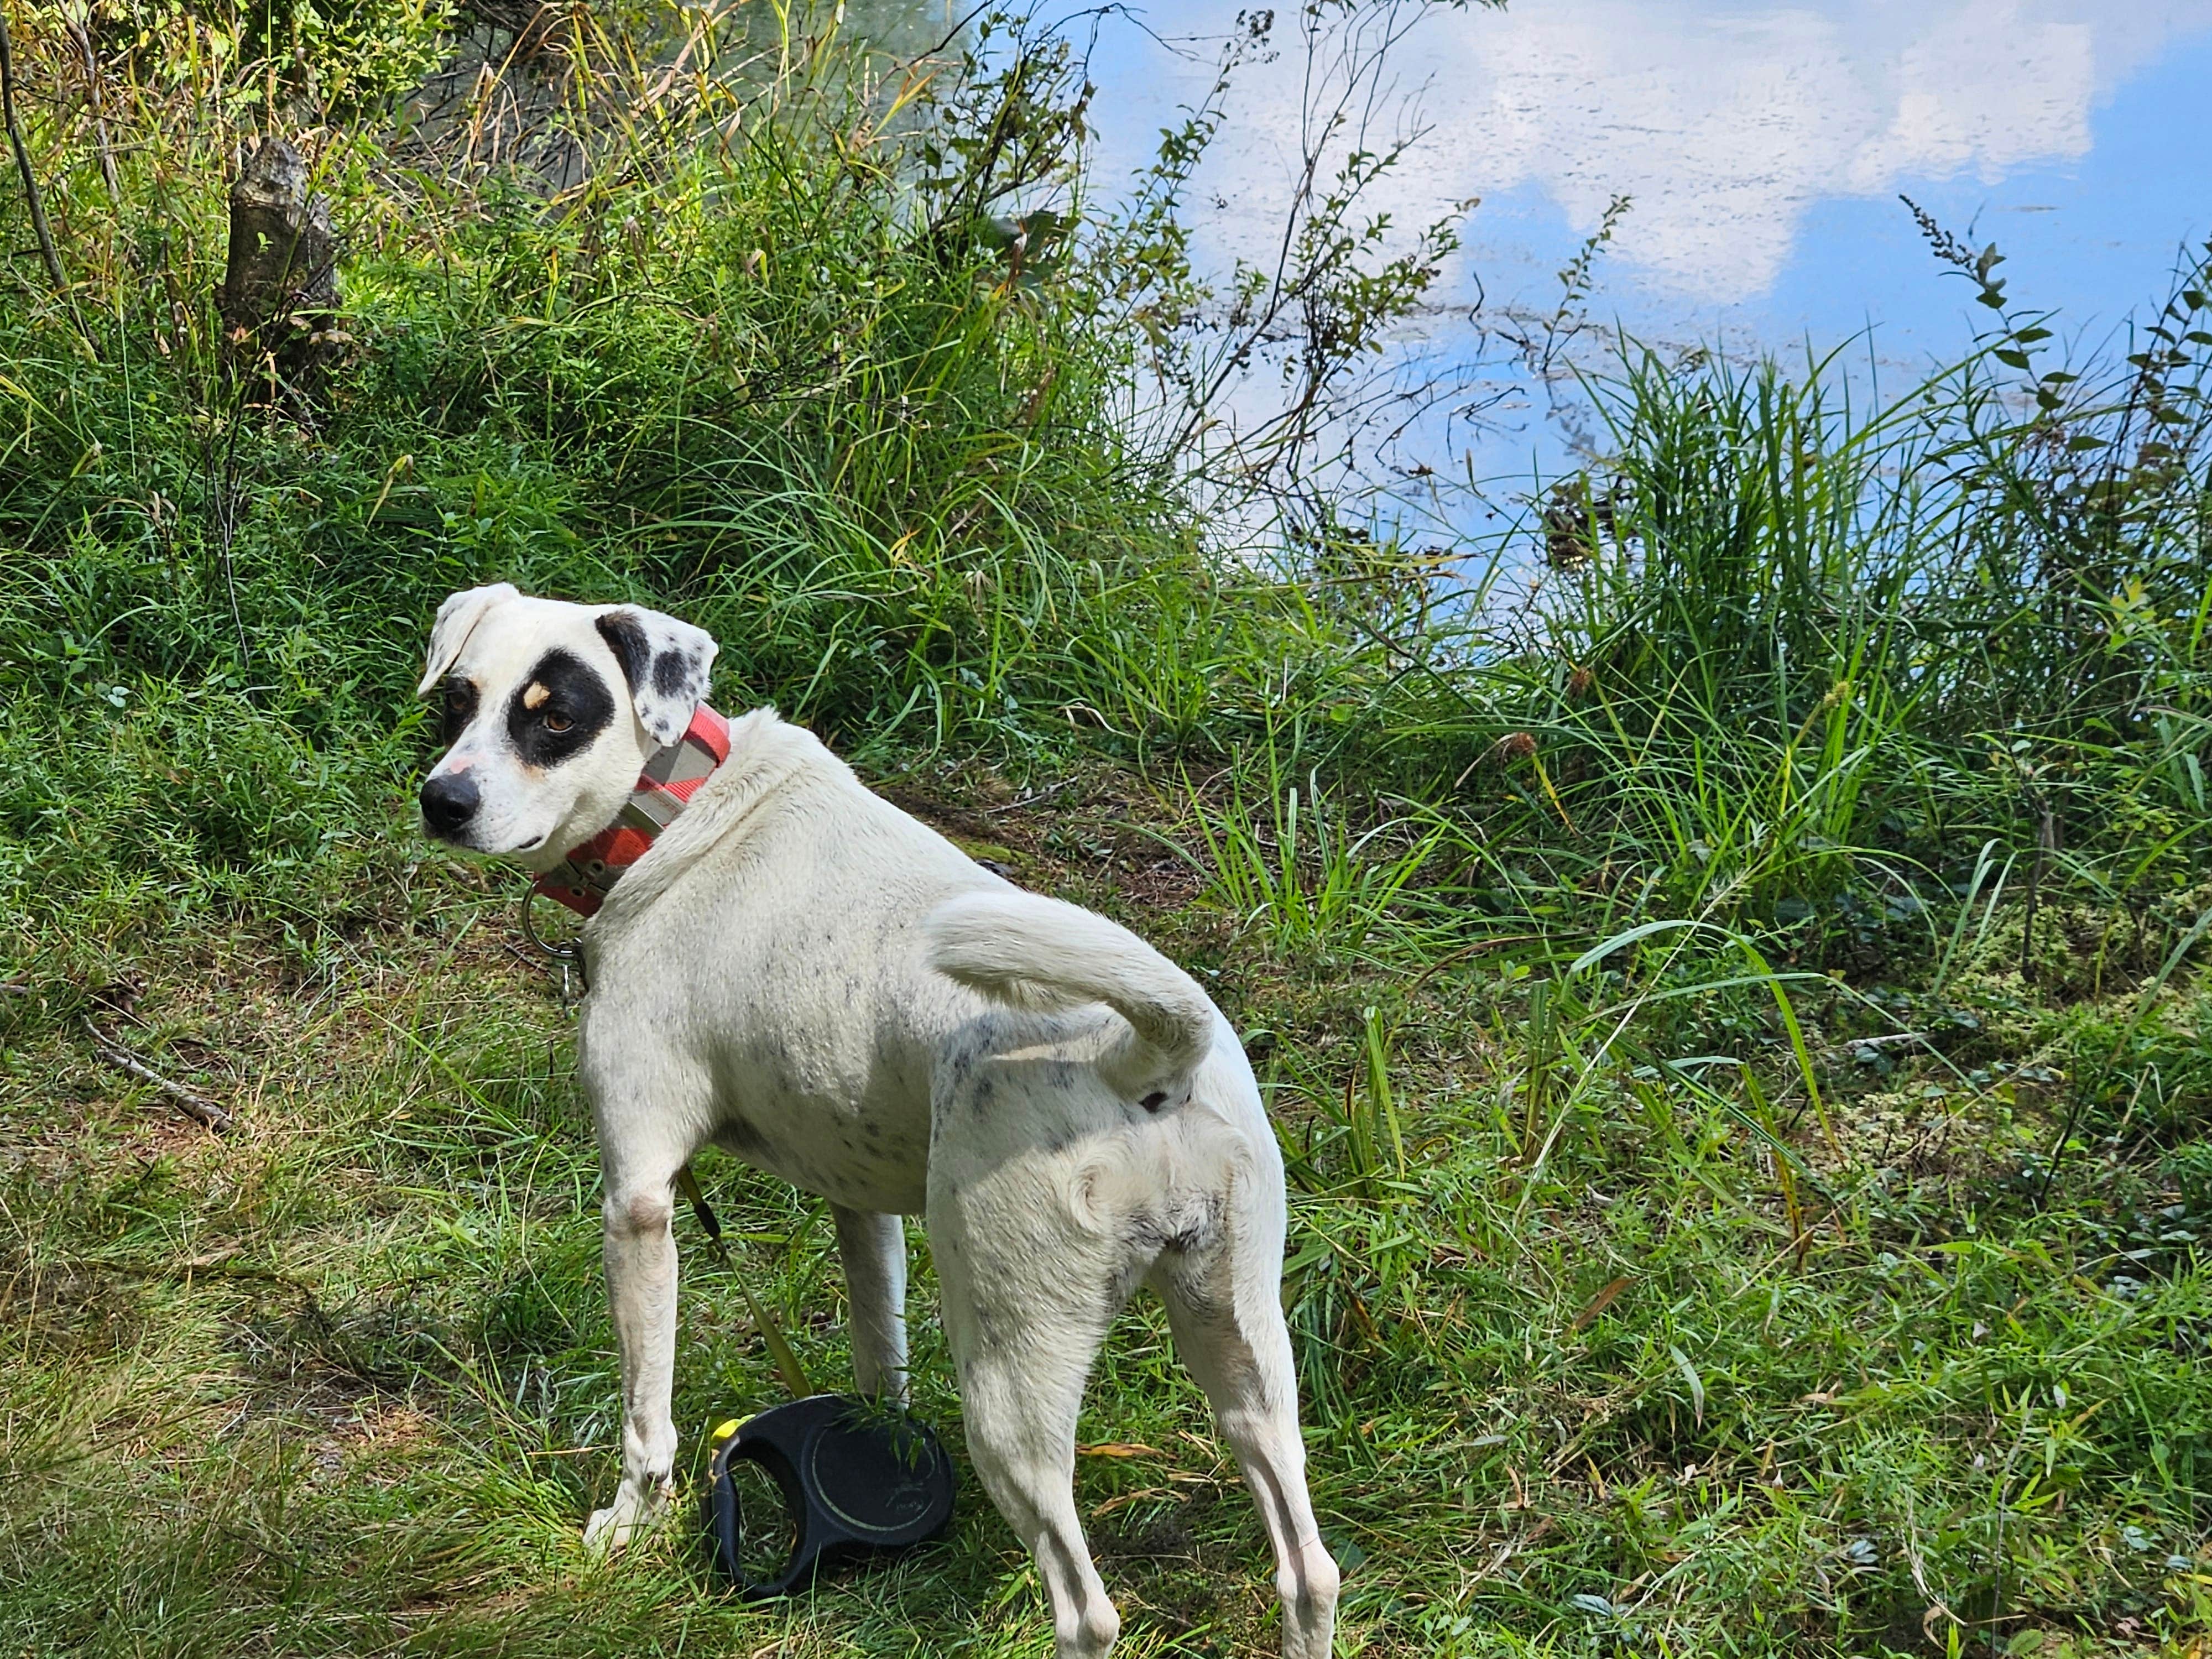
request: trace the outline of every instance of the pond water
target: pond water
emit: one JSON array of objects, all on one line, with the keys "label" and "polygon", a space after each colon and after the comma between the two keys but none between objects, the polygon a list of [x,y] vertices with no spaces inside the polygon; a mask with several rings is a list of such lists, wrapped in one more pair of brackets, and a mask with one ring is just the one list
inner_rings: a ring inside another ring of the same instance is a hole
[{"label": "pond water", "polygon": [[[1735,354],[1856,343],[1856,368],[1899,391],[1933,362],[1965,355],[1980,311],[1970,284],[1935,261],[1899,195],[1909,195],[1961,238],[2001,245],[2014,301],[2057,311],[2061,333],[2097,340],[2162,297],[2179,249],[2212,233],[2212,0],[1511,0],[1510,6],[1409,10],[1373,108],[1377,133],[1425,129],[1376,198],[1406,227],[1476,197],[1434,318],[1398,344],[1470,372],[1481,417],[1452,428],[1455,468],[1498,478],[1568,463],[1572,439],[1496,333],[1557,308],[1560,270],[1625,196],[1613,236],[1595,259],[1587,316],[1661,345],[1714,345]],[[1239,70],[1224,131],[1194,184],[1189,215],[1201,261],[1218,269],[1271,245],[1291,189],[1314,72],[1287,7],[1273,29],[1274,56]],[[1224,0],[1063,13],[1090,40],[1101,181],[1126,178],[1148,159],[1159,130],[1205,94],[1241,8]]]}]

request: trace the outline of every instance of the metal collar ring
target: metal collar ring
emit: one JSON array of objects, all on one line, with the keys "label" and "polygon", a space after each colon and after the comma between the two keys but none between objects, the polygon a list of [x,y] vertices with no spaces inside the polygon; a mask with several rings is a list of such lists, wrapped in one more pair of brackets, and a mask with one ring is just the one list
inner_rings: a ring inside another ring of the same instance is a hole
[{"label": "metal collar ring", "polygon": [[534,886],[523,893],[518,909],[518,921],[520,930],[529,945],[540,954],[556,962],[581,966],[581,946],[574,942],[558,945],[547,942],[536,930],[532,916],[532,904],[540,895]]}]

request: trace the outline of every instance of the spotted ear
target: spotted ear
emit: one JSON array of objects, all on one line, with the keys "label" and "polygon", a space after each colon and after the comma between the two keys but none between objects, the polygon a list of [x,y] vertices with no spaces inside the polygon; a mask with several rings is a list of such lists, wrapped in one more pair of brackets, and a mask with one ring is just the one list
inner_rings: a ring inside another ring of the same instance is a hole
[{"label": "spotted ear", "polygon": [[494,605],[520,597],[519,590],[511,583],[501,582],[453,593],[441,603],[434,623],[424,673],[416,692],[417,697],[428,694],[452,668],[477,625]]},{"label": "spotted ear", "polygon": [[715,641],[702,629],[656,611],[626,605],[610,607],[596,616],[596,626],[621,665],[629,686],[637,718],[656,743],[664,747],[679,741],[709,688],[711,665],[719,648]]}]

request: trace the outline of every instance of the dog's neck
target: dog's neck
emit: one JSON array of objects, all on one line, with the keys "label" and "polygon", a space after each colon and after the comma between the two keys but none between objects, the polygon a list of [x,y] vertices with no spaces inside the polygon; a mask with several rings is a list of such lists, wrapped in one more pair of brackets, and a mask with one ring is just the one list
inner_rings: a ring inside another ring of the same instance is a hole
[{"label": "dog's neck", "polygon": [[695,792],[729,757],[731,726],[725,718],[702,702],[682,739],[661,750],[649,761],[614,823],[569,853],[562,863],[537,877],[533,890],[586,918],[596,914],[623,873],[648,850],[660,834],[683,811]]}]

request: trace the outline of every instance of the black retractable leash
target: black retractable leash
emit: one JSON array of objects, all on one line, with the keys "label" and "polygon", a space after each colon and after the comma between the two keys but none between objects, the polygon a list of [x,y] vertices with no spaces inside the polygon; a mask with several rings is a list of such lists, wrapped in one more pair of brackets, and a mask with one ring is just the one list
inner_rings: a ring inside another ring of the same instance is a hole
[{"label": "black retractable leash", "polygon": [[[860,1401],[831,1395],[819,1395],[789,1402],[718,1431],[705,1509],[710,1545],[716,1564],[748,1600],[785,1595],[802,1587],[824,1563],[902,1550],[939,1534],[951,1520],[955,1490],[952,1468],[937,1437],[925,1426]],[[743,1565],[744,1523],[731,1465],[747,1459],[761,1465],[779,1486],[797,1538],[787,1563],[774,1578],[753,1578]]]},{"label": "black retractable leash", "polygon": [[[955,1492],[953,1468],[936,1435],[927,1427],[879,1405],[827,1394],[809,1395],[717,1428],[703,1516],[714,1565],[748,1600],[786,1595],[803,1587],[825,1563],[887,1554],[923,1542],[941,1534],[951,1518]],[[772,1477],[782,1497],[787,1525],[777,1532],[796,1535],[783,1570],[771,1577],[755,1577],[744,1565],[747,1528],[732,1465],[750,1460]],[[724,1267],[730,1266],[718,1222],[687,1166],[677,1182]],[[805,1379],[787,1345],[739,1283],[786,1382],[804,1394]]]}]

